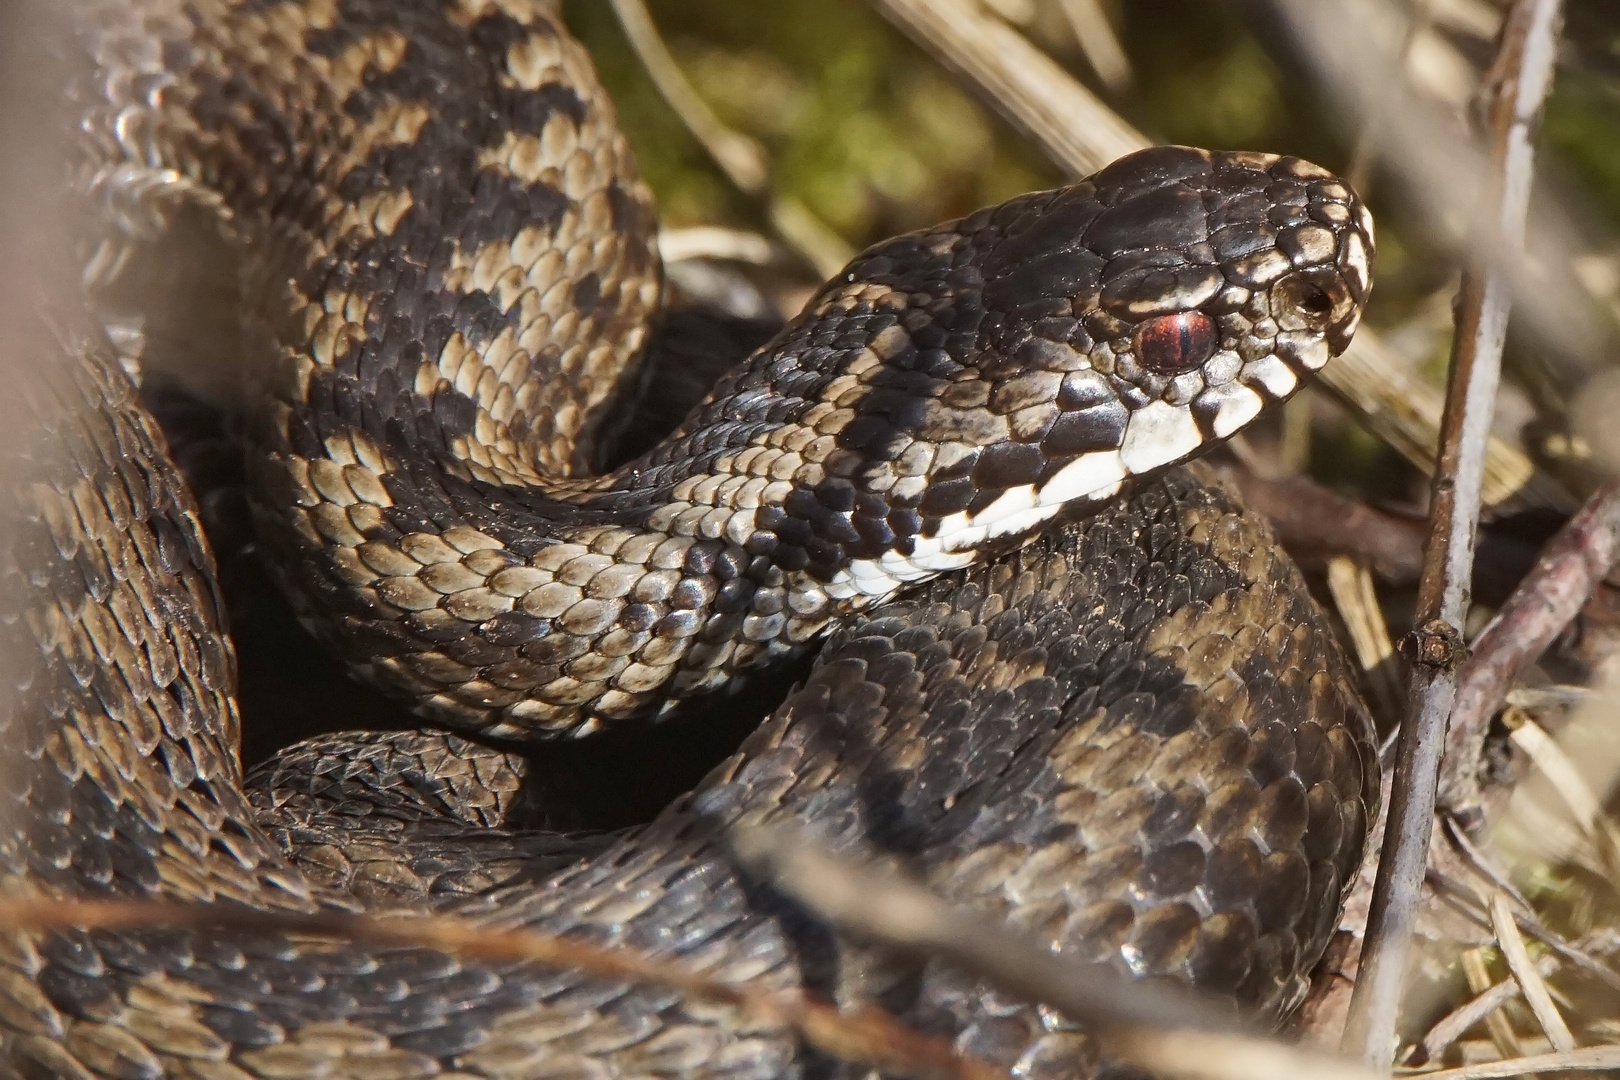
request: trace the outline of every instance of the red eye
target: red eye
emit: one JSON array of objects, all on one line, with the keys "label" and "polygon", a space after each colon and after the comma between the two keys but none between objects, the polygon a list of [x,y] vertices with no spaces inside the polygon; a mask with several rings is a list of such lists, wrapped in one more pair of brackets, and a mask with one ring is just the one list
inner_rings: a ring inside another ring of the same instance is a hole
[{"label": "red eye", "polygon": [[1176,375],[1199,368],[1214,352],[1218,343],[1216,328],[1211,318],[1200,312],[1192,311],[1155,317],[1140,325],[1135,332],[1135,349],[1138,363],[1148,370],[1161,375]]}]

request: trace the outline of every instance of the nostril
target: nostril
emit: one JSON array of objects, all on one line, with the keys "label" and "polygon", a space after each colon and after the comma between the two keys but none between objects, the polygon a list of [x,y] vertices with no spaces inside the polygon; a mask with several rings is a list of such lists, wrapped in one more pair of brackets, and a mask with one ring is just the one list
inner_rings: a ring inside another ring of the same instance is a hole
[{"label": "nostril", "polygon": [[1273,316],[1283,330],[1320,330],[1347,312],[1351,305],[1349,294],[1333,270],[1317,268],[1288,275],[1274,285],[1270,306]]},{"label": "nostril", "polygon": [[1300,297],[1300,306],[1308,313],[1320,317],[1325,317],[1330,314],[1333,308],[1333,302],[1326,294],[1318,291]]}]

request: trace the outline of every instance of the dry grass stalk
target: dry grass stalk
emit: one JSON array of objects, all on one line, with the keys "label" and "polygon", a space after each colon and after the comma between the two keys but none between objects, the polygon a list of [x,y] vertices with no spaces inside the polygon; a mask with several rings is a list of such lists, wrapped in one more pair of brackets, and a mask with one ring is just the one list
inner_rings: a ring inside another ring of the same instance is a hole
[{"label": "dry grass stalk", "polygon": [[1405,698],[1394,647],[1376,592],[1372,574],[1365,564],[1346,556],[1335,556],[1329,560],[1327,570],[1328,585],[1336,606],[1350,635],[1357,659],[1373,694],[1375,711],[1382,719],[1400,716]]},{"label": "dry grass stalk", "polygon": [[[1467,950],[1463,955],[1464,970],[1471,989],[1476,995],[1449,1013],[1434,1025],[1417,1045],[1425,1061],[1437,1061],[1470,1029],[1483,1021],[1496,1040],[1498,1027],[1506,1025],[1506,1019],[1494,1020],[1501,1008],[1520,994],[1519,984],[1514,979],[1492,984],[1480,950]],[[1543,977],[1549,976],[1559,969],[1559,957],[1549,954],[1535,961],[1536,970]],[[1504,1052],[1504,1057],[1516,1057],[1518,1052]],[[1479,974],[1477,981],[1473,971],[1476,966]]]},{"label": "dry grass stalk", "polygon": [[1489,907],[1492,923],[1502,955],[1543,1031],[1556,1051],[1567,1052],[1576,1049],[1575,1040],[1552,999],[1545,982],[1532,962],[1515,922],[1515,918],[1508,897],[1499,891],[1491,895]]},{"label": "dry grass stalk", "polygon": [[1601,802],[1579,769],[1556,740],[1522,710],[1510,709],[1503,715],[1510,727],[1513,744],[1524,752],[1563,802],[1584,836],[1590,840],[1609,874],[1620,877],[1620,828],[1604,810]]},{"label": "dry grass stalk", "polygon": [[[1523,1053],[1512,1027],[1499,1005],[1483,1016],[1488,1032],[1500,1056],[1504,1058],[1520,1057]],[[1493,986],[1487,962],[1487,948],[1480,947],[1465,950],[1461,958],[1461,965],[1470,990],[1477,995],[1482,995]],[[1502,1005],[1509,999],[1504,995],[1501,1000]]]},{"label": "dry grass stalk", "polygon": [[1063,12],[1086,59],[1097,76],[1112,94],[1119,95],[1129,90],[1135,80],[1129,60],[1100,0],[1060,0]]},{"label": "dry grass stalk", "polygon": [[1620,1047],[1611,1045],[1531,1056],[1422,1073],[1424,1080],[1491,1080],[1553,1072],[1597,1070],[1620,1068]]},{"label": "dry grass stalk", "polygon": [[726,126],[701,98],[682,72],[660,36],[643,0],[611,0],[613,8],[631,46],[658,92],[676,113],[682,122],[737,187],[748,194],[764,194],[769,179],[767,155],[763,147],[755,140]]},{"label": "dry grass stalk", "polygon": [[698,226],[660,230],[658,241],[660,254],[666,264],[692,259],[714,259],[767,267],[782,261],[787,254],[765,237],[757,233],[714,226]]},{"label": "dry grass stalk", "polygon": [[667,48],[642,0],[612,0],[613,8],[631,46],[661,96],[735,186],[744,193],[767,200],[767,216],[780,236],[824,277],[834,275],[855,254],[852,248],[798,200],[771,192],[769,184],[770,164],[766,149],[755,140],[726,126],[690,84]]}]

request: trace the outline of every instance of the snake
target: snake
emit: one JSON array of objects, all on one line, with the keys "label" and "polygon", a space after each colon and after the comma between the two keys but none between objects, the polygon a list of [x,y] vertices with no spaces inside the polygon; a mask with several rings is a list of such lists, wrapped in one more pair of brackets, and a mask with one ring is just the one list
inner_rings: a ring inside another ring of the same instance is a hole
[{"label": "snake", "polygon": [[[92,226],[74,244],[89,303],[41,313],[37,363],[16,375],[31,434],[7,468],[4,628],[16,694],[0,716],[7,780],[0,824],[0,879],[9,898],[157,898],[279,912],[440,913],[486,928],[578,936],[720,980],[879,1006],[963,1052],[1034,1078],[1110,1069],[1083,1024],[935,963],[853,945],[730,863],[721,838],[736,824],[796,822],[834,850],[870,854],[1059,954],[1212,991],[1275,1020],[1298,1002],[1357,866],[1378,787],[1371,721],[1331,627],[1267,526],[1192,457],[1236,432],[1347,346],[1371,288],[1372,218],[1347,183],[1297,157],[1155,146],[1063,188],[1028,195],[869,247],[646,453],[608,467],[600,449],[635,393],[663,292],[651,198],[585,52],[546,4],[525,0],[74,0],[65,101],[78,131],[64,189]],[[0,932],[0,1039],[6,1075],[76,1077],[777,1077],[857,1073],[749,1011],[587,971],[262,930],[153,927]],[[248,498],[261,552],[303,623],[346,667],[418,718],[400,730],[321,733],[244,773],[225,605],[195,499],[95,307],[140,249],[191,215],[211,224],[231,258],[243,333],[224,363],[254,402],[243,421]],[[552,747],[702,719],[753,677],[820,648],[808,673],[728,758],[648,823],[616,834],[565,836],[536,824],[537,761]]]}]

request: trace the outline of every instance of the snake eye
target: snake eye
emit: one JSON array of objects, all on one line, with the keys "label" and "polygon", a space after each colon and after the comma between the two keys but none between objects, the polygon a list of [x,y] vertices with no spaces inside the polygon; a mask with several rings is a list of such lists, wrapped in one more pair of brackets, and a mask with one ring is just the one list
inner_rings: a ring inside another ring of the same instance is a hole
[{"label": "snake eye", "polygon": [[1213,321],[1204,313],[1193,311],[1158,316],[1143,323],[1135,331],[1135,351],[1139,363],[1148,370],[1160,375],[1176,375],[1199,368],[1214,352],[1218,343],[1218,336]]}]

